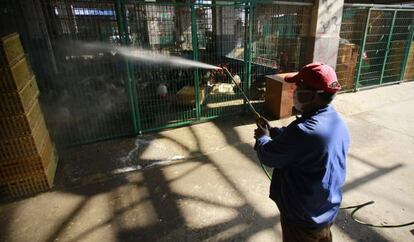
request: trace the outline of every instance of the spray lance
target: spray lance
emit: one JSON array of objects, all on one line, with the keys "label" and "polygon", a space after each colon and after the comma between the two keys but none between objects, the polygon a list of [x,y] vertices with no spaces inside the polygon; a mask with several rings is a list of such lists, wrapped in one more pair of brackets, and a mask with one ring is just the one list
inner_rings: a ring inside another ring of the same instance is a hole
[{"label": "spray lance", "polygon": [[[234,77],[228,69],[224,67],[225,68],[221,68],[225,70],[225,71],[230,77],[235,86],[236,86],[244,98],[250,110],[254,115],[256,120],[256,122],[260,122],[262,119],[263,121],[262,117],[256,110],[247,96],[243,90],[234,78]],[[264,172],[269,179],[271,180],[272,178],[268,171],[266,169],[262,162],[260,162],[261,167]],[[265,126],[268,124],[263,123],[260,125]],[[255,150],[256,148],[256,143],[255,145]]]},{"label": "spray lance", "polygon": [[225,67],[223,67],[223,68],[230,77],[232,81],[237,88],[240,92],[244,98],[244,99],[248,105],[248,106],[250,110],[254,115],[257,123],[258,121],[262,127],[268,125],[264,122],[260,123],[263,118],[256,110],[247,96],[243,90],[240,86],[236,81],[234,77],[229,70]]},{"label": "spray lance", "polygon": [[[414,220],[413,222],[403,223],[404,224],[384,225],[382,224],[378,225],[364,222],[355,217],[356,212],[364,207],[376,203],[373,201],[368,201],[370,202],[363,203],[358,205],[345,207],[340,208],[344,210],[349,209],[353,209],[351,213],[351,218],[356,222],[363,225],[371,227],[384,228],[394,228],[403,227],[407,226],[414,225]],[[224,71],[229,75],[232,81],[238,89],[244,98],[250,110],[255,116],[256,121],[259,123],[262,117],[256,110],[249,99],[240,86],[235,80],[234,77],[227,68],[223,67]],[[262,168],[269,180],[272,180],[272,178],[268,171],[266,169],[264,165],[260,162]],[[267,126],[264,123],[260,125]]]},{"label": "spray lance", "polygon": [[223,68],[230,77],[232,81],[239,90],[243,96],[248,105],[248,106],[252,112],[255,116],[256,120],[258,120],[262,117],[261,116],[255,109],[251,103],[249,99],[242,89],[239,85],[234,78],[234,77],[226,67],[223,67]]},{"label": "spray lance", "polygon": [[[256,110],[247,96],[244,92],[243,90],[237,82],[234,77],[229,70],[225,67],[221,68],[224,69],[229,76],[230,76],[232,81],[241,93],[247,103],[250,110],[255,116],[256,122],[260,124],[262,126],[267,126],[267,123],[262,122],[263,118]],[[268,178],[271,179],[271,177],[270,175],[264,167],[263,164],[261,164],[263,169],[265,172]],[[255,147],[256,149],[256,144]]]}]

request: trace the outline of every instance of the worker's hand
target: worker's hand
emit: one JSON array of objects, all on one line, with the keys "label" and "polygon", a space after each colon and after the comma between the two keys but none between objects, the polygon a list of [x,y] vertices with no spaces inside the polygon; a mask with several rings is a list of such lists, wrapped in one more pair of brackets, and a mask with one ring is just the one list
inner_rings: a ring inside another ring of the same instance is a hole
[{"label": "worker's hand", "polygon": [[267,127],[269,130],[272,129],[272,128],[269,121],[265,118],[261,116],[262,117],[260,117],[256,119],[256,123],[258,126],[259,128],[259,124],[264,127]]},{"label": "worker's hand", "polygon": [[258,128],[256,129],[255,129],[254,133],[254,137],[256,140],[266,135],[266,136],[270,136],[270,131],[269,126],[266,125],[264,126],[258,122],[257,124]]}]

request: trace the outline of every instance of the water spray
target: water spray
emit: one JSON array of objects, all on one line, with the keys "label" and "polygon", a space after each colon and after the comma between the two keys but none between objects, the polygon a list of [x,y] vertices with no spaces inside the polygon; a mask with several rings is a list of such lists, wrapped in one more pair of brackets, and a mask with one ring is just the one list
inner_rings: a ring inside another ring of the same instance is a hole
[{"label": "water spray", "polygon": [[165,64],[165,65],[183,68],[195,68],[210,69],[219,70],[223,68],[216,66],[197,61],[184,58],[177,56],[172,56],[166,53],[154,50],[150,50],[133,47],[121,46],[117,46],[112,44],[97,42],[84,42],[78,41],[73,43],[75,47],[85,51],[94,52],[106,51],[114,54],[118,54],[130,60],[137,61],[142,61],[148,63],[161,64]]}]

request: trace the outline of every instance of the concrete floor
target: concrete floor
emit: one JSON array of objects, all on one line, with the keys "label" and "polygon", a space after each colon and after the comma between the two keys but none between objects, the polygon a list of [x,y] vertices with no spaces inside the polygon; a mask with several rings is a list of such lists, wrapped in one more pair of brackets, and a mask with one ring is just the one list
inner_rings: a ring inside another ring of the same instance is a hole
[{"label": "concrete floor", "polygon": [[[214,121],[134,138],[116,140],[77,147],[60,152],[61,158],[53,191],[15,202],[3,203],[0,207],[0,241],[281,241],[280,217],[276,206],[268,197],[269,182],[258,164],[252,147],[254,124],[250,118],[236,116],[231,119]],[[341,95],[336,98],[335,105],[346,120],[351,132],[352,142],[348,162],[347,182],[344,188],[343,206],[375,200],[375,204],[362,210],[356,216],[368,222],[388,224],[407,222],[414,220],[414,104],[414,82]],[[393,229],[379,229],[359,225],[350,219],[350,212],[342,209],[333,228],[334,241],[414,241],[413,226]],[[271,122],[275,125],[287,125],[293,118]]]}]

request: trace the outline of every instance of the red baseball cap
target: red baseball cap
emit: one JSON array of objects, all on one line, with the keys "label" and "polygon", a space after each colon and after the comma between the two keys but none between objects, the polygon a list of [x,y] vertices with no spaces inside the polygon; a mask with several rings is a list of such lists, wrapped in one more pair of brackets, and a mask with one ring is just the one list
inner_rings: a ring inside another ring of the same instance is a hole
[{"label": "red baseball cap", "polygon": [[292,76],[286,76],[284,81],[291,83],[302,83],[316,90],[322,90],[326,92],[332,93],[336,93],[337,91],[341,90],[341,86],[337,79],[336,73],[334,69],[328,65],[321,63],[312,63],[303,67],[296,75]]}]

